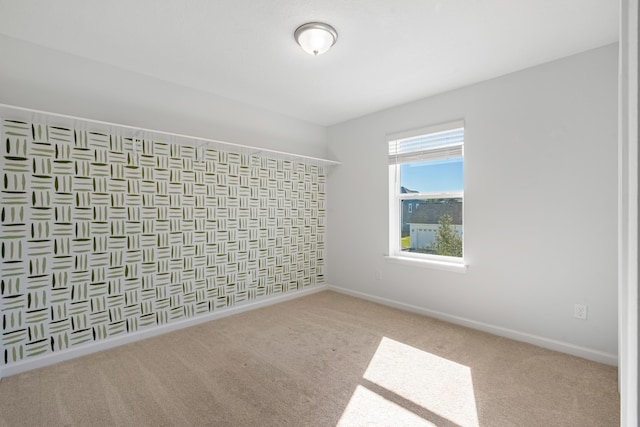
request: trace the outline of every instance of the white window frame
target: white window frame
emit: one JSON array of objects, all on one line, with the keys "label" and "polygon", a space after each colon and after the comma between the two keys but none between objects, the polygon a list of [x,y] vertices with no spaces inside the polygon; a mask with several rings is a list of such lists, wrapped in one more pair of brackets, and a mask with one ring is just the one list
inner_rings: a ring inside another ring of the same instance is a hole
[{"label": "white window frame", "polygon": [[[402,204],[404,200],[413,200],[459,198],[463,199],[463,228],[464,226],[464,183],[463,181],[463,192],[430,193],[400,193],[400,170],[402,165],[412,161],[392,162],[390,153],[389,170],[389,251],[387,257],[388,261],[460,272],[466,271],[464,244],[464,231],[462,236],[463,242],[463,257],[455,257],[402,251],[401,242]],[[387,140],[390,145],[396,141],[455,129],[464,128],[464,121],[460,120],[400,133],[387,135]],[[464,160],[464,140],[461,152]],[[425,160],[416,160],[415,163]]]}]

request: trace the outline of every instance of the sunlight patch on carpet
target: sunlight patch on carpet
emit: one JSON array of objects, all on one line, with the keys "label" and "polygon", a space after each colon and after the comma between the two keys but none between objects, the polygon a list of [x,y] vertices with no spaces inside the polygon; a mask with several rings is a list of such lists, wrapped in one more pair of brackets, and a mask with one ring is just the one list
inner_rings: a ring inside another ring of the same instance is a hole
[{"label": "sunlight patch on carpet", "polygon": [[436,425],[426,420],[401,406],[390,401],[364,387],[359,385],[353,394],[341,418],[336,427],[371,426],[416,426],[435,427]]},{"label": "sunlight patch on carpet", "polygon": [[[432,425],[444,423],[464,427],[478,427],[479,425],[471,372],[468,367],[391,339],[383,337],[363,377],[362,384],[357,387],[338,425]],[[395,420],[394,424],[386,424],[390,420]],[[401,419],[407,422],[397,424]]]}]

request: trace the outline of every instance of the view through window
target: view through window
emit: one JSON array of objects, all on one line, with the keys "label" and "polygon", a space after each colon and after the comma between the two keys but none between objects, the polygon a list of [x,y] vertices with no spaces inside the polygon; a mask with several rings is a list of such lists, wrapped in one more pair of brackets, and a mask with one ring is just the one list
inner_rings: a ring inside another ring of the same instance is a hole
[{"label": "view through window", "polygon": [[401,138],[395,138],[389,141],[390,203],[390,254],[395,255],[441,259],[445,257],[461,261],[463,254],[463,183],[464,161],[463,157],[464,129],[462,121],[429,128]]}]

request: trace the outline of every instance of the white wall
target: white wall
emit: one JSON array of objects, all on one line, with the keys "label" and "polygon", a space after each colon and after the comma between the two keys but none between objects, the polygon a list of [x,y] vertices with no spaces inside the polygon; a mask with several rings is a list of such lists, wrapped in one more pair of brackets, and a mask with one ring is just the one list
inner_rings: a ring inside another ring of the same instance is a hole
[{"label": "white wall", "polygon": [[0,35],[0,103],[103,121],[206,138],[317,157],[326,157],[326,128],[192,89],[121,69],[115,67]]},{"label": "white wall", "polygon": [[[617,349],[617,200],[617,48],[615,44],[357,119],[328,128],[329,155],[343,163],[329,175],[328,210],[328,283],[352,293],[358,293],[444,314],[464,322],[495,327],[490,330],[615,364]],[[467,274],[416,267],[386,262],[384,256],[388,246],[387,146],[385,135],[463,118],[465,122],[465,259],[469,266]],[[590,316],[586,322],[572,317],[574,303],[588,304]]]}]

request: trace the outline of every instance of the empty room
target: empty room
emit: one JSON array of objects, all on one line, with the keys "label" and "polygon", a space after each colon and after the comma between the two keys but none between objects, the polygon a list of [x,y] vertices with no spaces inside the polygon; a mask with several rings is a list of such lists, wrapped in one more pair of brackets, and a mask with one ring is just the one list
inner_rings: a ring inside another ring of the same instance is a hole
[{"label": "empty room", "polygon": [[0,426],[638,426],[638,0],[564,0],[238,1],[172,0],[131,2],[0,0],[0,315]]}]

